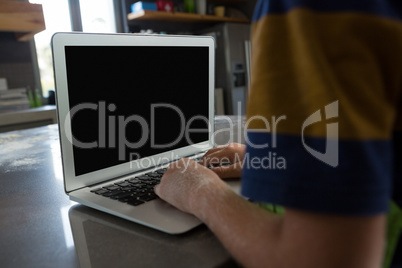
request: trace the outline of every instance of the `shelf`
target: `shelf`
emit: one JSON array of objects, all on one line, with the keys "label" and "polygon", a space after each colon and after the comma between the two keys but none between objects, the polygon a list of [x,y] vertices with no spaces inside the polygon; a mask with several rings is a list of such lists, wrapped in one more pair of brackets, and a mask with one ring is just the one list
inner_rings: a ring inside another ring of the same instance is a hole
[{"label": "shelf", "polygon": [[45,29],[45,25],[42,7],[42,5],[38,4],[31,4],[27,2],[17,1],[0,1],[0,31],[15,32],[18,41],[26,41],[32,38],[37,33]]},{"label": "shelf", "polygon": [[222,3],[229,4],[238,3],[247,2],[247,0],[208,0],[209,3]]},{"label": "shelf", "polygon": [[203,23],[224,22],[246,23],[250,23],[249,19],[238,18],[222,17],[211,15],[203,15],[190,13],[172,12],[171,12],[143,10],[135,13],[129,13],[127,16],[129,20],[156,21],[172,22],[193,23]]},{"label": "shelf", "polygon": [[41,107],[18,111],[5,113],[0,113],[0,133],[5,132],[24,129],[29,128],[37,127],[57,123],[56,107],[51,105]]}]

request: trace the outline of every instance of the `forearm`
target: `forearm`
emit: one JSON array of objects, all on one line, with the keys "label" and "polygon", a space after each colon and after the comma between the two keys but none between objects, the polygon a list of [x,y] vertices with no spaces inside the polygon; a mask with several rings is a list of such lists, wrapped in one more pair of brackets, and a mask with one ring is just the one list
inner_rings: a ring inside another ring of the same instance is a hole
[{"label": "forearm", "polygon": [[345,216],[317,213],[286,208],[286,213],[282,216],[275,215],[243,199],[236,194],[218,177],[210,170],[188,159],[183,159],[175,164],[171,164],[159,183],[155,188],[155,192],[162,198],[183,211],[193,214],[206,223],[235,258],[243,265],[247,267],[305,267],[312,268],[353,267],[376,268],[380,266],[384,245],[385,215],[381,214],[370,216]]},{"label": "forearm", "polygon": [[269,212],[260,208],[254,204],[247,201],[233,192],[225,185],[221,185],[213,189],[207,189],[207,192],[200,191],[197,196],[197,200],[194,209],[196,216],[200,218],[215,234],[229,251],[240,263],[246,267],[259,267],[270,264],[274,267],[277,267],[277,247],[280,237],[282,222],[282,217]]},{"label": "forearm", "polygon": [[214,188],[207,187],[197,192],[193,208],[194,212],[215,234],[233,256],[237,260],[245,267],[365,267],[380,267],[384,243],[385,216],[381,215],[370,217],[347,217],[324,215],[288,209],[284,216],[279,216],[262,209],[240,197],[224,184],[219,184]]}]

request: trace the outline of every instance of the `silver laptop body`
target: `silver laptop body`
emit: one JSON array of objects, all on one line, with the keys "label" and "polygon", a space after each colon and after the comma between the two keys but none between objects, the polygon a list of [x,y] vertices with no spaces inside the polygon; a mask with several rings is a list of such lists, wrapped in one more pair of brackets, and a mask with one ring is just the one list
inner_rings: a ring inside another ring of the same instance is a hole
[{"label": "silver laptop body", "polygon": [[167,233],[176,234],[185,232],[201,224],[196,217],[182,212],[160,199],[155,199],[136,206],[114,200],[92,191],[134,178],[164,167],[175,160],[185,157],[196,158],[201,156],[214,145],[214,40],[210,37],[192,36],[66,33],[56,33],[52,39],[52,46],[56,87],[56,98],[65,190],[70,199],[85,205]]}]

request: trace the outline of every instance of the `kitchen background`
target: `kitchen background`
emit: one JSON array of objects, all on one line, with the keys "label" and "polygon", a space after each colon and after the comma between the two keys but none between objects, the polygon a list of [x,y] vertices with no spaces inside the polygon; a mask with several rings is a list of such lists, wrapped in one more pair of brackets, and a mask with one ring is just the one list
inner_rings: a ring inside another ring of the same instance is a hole
[{"label": "kitchen background", "polygon": [[[27,127],[12,120],[16,112],[28,112],[26,108],[32,108],[54,103],[54,85],[52,59],[50,43],[51,37],[55,32],[78,31],[100,33],[145,33],[162,34],[213,35],[216,41],[216,114],[244,114],[250,75],[250,46],[249,39],[252,14],[256,0],[186,0],[164,1],[102,0],[0,0],[0,133],[4,129],[18,129]],[[52,110],[51,120],[40,122],[36,125],[51,123],[55,121],[54,109],[48,107],[43,110]],[[32,112],[29,116],[34,121]],[[5,125],[15,125],[10,128]]]}]

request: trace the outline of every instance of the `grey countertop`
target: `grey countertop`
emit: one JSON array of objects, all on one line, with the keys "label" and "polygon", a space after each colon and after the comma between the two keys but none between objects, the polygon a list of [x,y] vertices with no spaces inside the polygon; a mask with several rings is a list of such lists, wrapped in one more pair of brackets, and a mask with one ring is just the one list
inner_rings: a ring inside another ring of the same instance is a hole
[{"label": "grey countertop", "polygon": [[[59,141],[57,125],[48,126],[0,134],[0,267],[169,267],[232,267],[236,264],[214,235],[203,225],[185,234],[173,236],[83,206],[70,201],[64,190]],[[244,141],[242,125],[242,117],[216,117],[216,127],[221,130],[216,132],[216,144]]]}]

